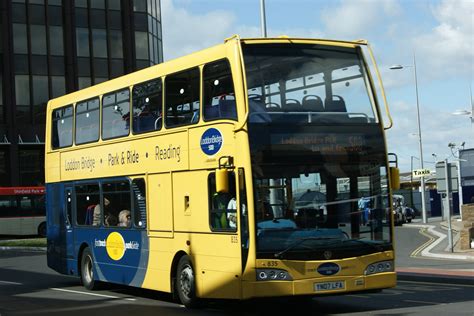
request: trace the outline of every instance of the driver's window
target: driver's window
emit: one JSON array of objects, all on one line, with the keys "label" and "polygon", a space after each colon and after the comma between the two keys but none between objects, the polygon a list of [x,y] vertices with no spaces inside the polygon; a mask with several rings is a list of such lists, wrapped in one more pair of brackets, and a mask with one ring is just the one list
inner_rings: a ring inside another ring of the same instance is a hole
[{"label": "driver's window", "polygon": [[216,192],[216,178],[214,172],[208,175],[208,188],[209,210],[209,214],[210,226],[212,231],[230,231],[237,232],[237,210],[235,176],[234,172],[229,172],[229,188],[228,192]]},{"label": "driver's window", "polygon": [[204,120],[207,121],[224,118],[237,120],[236,102],[230,66],[227,58],[219,61],[207,64],[204,67],[203,73],[204,95],[204,110],[203,112]]}]

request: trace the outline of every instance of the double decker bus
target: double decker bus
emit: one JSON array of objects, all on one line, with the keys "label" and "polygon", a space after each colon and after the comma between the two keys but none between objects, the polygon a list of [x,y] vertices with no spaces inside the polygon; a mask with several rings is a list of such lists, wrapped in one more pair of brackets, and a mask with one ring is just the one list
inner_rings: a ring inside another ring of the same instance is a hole
[{"label": "double decker bus", "polygon": [[45,197],[45,188],[42,186],[35,186],[31,187],[0,187],[0,235],[38,235],[41,237],[46,237],[46,220]]},{"label": "double decker bus", "polygon": [[102,281],[174,293],[185,306],[192,307],[202,298],[243,299],[258,297],[336,294],[384,289],[395,286],[392,209],[390,180],[398,169],[389,166],[382,116],[369,68],[362,54],[367,42],[287,38],[244,39],[234,36],[220,45],[145,69],[51,100],[47,108],[46,161],[48,244],[48,266],[63,274],[79,276],[86,289],[94,289]]}]

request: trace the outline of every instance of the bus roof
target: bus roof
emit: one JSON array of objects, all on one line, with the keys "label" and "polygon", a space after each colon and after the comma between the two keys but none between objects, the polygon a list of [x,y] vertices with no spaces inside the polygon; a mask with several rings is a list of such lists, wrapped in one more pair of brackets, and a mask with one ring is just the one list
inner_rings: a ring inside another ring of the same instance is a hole
[{"label": "bus roof", "polygon": [[367,40],[347,41],[324,39],[300,38],[292,38],[283,35],[278,37],[270,38],[241,38],[238,34],[224,40],[224,43],[220,44],[152,66],[85,88],[50,100],[47,106],[49,110],[77,102],[85,100],[117,90],[117,89],[129,87],[131,82],[136,83],[143,82],[142,78],[151,78],[155,74],[160,74],[160,76],[181,71],[191,67],[205,63],[213,60],[212,57],[224,52],[226,48],[230,47],[239,43],[250,44],[290,43],[309,44],[316,44],[332,46],[349,47],[356,47],[362,45],[367,45]]},{"label": "bus roof", "polygon": [[[277,43],[317,43],[323,45],[348,46],[353,47],[362,45],[366,45],[369,43],[363,39],[353,41],[337,40],[328,39],[310,38],[295,38],[289,37],[285,35],[280,36],[271,38],[248,38],[240,39],[240,41],[246,44],[254,44]],[[238,37],[238,35],[233,36],[225,40],[231,40]]]}]

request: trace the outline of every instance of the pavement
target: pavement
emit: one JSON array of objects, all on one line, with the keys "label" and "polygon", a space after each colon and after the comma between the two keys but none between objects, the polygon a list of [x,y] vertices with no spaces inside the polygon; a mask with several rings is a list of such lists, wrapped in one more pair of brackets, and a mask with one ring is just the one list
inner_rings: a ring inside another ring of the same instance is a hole
[{"label": "pavement", "polygon": [[458,244],[460,232],[462,226],[459,217],[452,217],[451,226],[453,245],[453,249],[449,248],[448,227],[448,222],[439,217],[429,218],[426,224],[422,223],[422,219],[416,219],[409,223],[403,225],[404,228],[411,228],[416,229],[428,240],[420,245],[411,253],[411,257],[419,260],[409,260],[407,264],[396,268],[399,280],[427,281],[432,282],[446,282],[467,284],[474,285],[474,248],[467,250],[461,250]]}]

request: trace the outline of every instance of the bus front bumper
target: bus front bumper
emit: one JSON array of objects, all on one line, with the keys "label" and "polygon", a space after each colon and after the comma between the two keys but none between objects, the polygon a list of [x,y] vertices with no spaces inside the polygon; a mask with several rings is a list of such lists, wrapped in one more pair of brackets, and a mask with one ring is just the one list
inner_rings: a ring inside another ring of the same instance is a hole
[{"label": "bus front bumper", "polygon": [[255,297],[295,296],[302,295],[326,295],[375,290],[396,287],[396,272],[387,272],[366,276],[337,276],[288,281],[256,281],[252,282],[244,281],[242,285],[243,295],[242,299],[247,299]]}]

